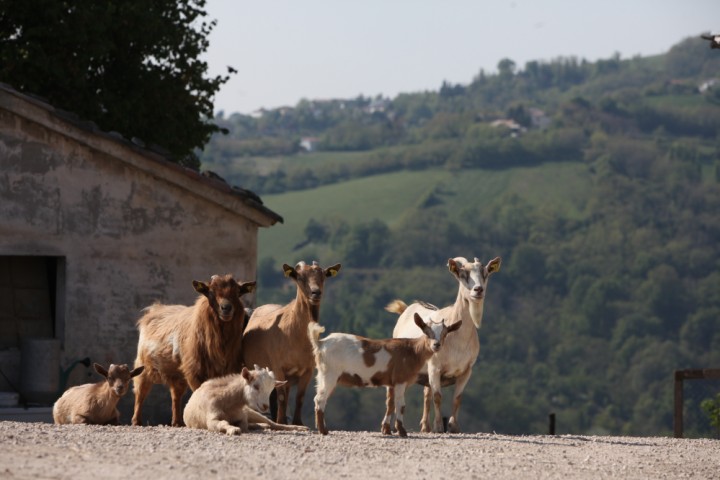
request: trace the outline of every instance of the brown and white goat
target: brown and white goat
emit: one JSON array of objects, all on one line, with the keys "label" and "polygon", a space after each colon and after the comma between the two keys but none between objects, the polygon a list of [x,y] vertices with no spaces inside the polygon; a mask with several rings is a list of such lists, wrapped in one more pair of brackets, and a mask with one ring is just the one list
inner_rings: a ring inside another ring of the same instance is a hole
[{"label": "brown and white goat", "polygon": [[214,275],[209,283],[193,280],[193,287],[200,294],[193,306],[155,304],[144,309],[144,315],[138,320],[139,338],[136,365],[146,365],[145,372],[134,380],[135,402],[132,425],[142,425],[142,404],[154,384],[167,384],[170,390],[172,401],[172,426],[182,426],[182,398],[188,387],[195,391],[207,379],[240,372],[242,367],[241,358],[242,333],[245,320],[245,312],[241,297],[254,290],[256,282],[238,283],[230,274],[223,276]]},{"label": "brown and white goat", "polygon": [[[232,374],[207,380],[192,394],[185,408],[183,418],[185,423],[188,427],[236,435],[249,432],[248,414],[252,412],[267,412],[269,407],[269,396],[273,389],[283,386],[286,382],[278,382],[271,371],[266,368],[261,370],[256,364],[254,370],[250,371],[244,366],[240,374]],[[304,427],[281,425],[283,430],[308,430]]]},{"label": "brown and white goat", "polygon": [[288,405],[290,385],[297,385],[293,424],[302,425],[302,409],[305,393],[312,378],[315,365],[312,348],[307,335],[307,329],[309,324],[318,322],[325,279],[337,275],[342,265],[337,264],[323,270],[315,261],[310,266],[301,261],[294,268],[284,263],[283,268],[285,276],[292,278],[297,284],[296,298],[286,305],[264,305],[257,308],[252,314],[243,338],[242,354],[245,365],[257,365],[270,368],[274,373],[279,381],[287,380],[289,384],[277,389],[277,423],[286,423],[286,414]]},{"label": "brown and white goat", "polygon": [[368,387],[387,386],[386,413],[381,426],[381,433],[391,435],[390,423],[394,412],[396,415],[395,427],[401,437],[406,437],[407,433],[404,427],[405,389],[415,382],[419,371],[432,356],[440,350],[448,334],[460,328],[462,321],[446,327],[445,321],[427,323],[417,313],[414,318],[415,324],[422,333],[420,337],[411,339],[396,338],[375,340],[355,335],[340,333],[334,333],[321,340],[319,336],[325,328],[313,323],[308,326],[308,336],[313,346],[317,369],[317,393],[315,397],[316,427],[321,434],[328,434],[324,419],[327,401],[337,384],[345,386]]},{"label": "brown and white goat", "polygon": [[120,421],[120,413],[117,407],[119,400],[127,393],[132,378],[142,373],[144,366],[139,366],[131,371],[126,364],[119,365],[111,364],[107,370],[95,362],[92,367],[106,379],[99,382],[72,387],[66,391],[55,403],[53,407],[53,419],[56,424],[99,424],[103,425],[112,424],[117,425]]},{"label": "brown and white goat", "polygon": [[[501,257],[496,257],[485,265],[476,258],[471,262],[462,257],[448,259],[448,268],[459,283],[458,293],[455,303],[438,311],[436,307],[422,302],[417,302],[408,306],[400,300],[393,301],[386,307],[388,311],[401,314],[392,333],[394,338],[418,337],[418,333],[413,325],[413,318],[419,312],[424,318],[433,315],[446,319],[450,325],[468,318],[473,322],[464,321],[461,329],[449,339],[442,351],[434,355],[422,369],[417,382],[424,386],[424,407],[420,431],[440,433],[444,432],[441,410],[442,397],[441,390],[444,386],[455,385],[453,398],[452,413],[448,423],[448,431],[455,433],[459,432],[458,415],[463,392],[472,372],[472,368],[479,354],[479,339],[477,330],[481,327],[485,298],[489,276],[500,269]],[[434,405],[434,421],[432,430],[430,426],[431,401]]]}]

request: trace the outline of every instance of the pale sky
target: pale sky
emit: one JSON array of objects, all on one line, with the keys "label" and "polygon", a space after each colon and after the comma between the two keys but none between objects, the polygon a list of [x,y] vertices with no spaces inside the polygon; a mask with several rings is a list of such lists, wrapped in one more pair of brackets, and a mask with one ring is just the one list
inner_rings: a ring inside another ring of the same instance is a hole
[{"label": "pale sky", "polygon": [[617,52],[624,58],[664,53],[681,40],[707,32],[720,32],[720,0],[430,0],[207,0],[208,19],[217,19],[218,23],[210,37],[210,47],[206,57],[211,75],[224,74],[228,64],[238,70],[215,97],[215,111],[249,113],[262,107],[294,106],[302,99],[354,98],[360,95],[394,97],[398,94],[439,89],[443,81],[467,85],[481,69],[493,74],[500,59],[509,58],[522,70],[527,61],[573,56],[591,61],[609,58]]}]

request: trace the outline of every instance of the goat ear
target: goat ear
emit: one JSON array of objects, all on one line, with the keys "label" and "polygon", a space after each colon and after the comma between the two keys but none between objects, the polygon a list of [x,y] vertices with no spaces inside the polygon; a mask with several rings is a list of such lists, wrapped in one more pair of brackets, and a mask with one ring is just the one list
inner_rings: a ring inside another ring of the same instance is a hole
[{"label": "goat ear", "polygon": [[447,264],[449,271],[455,275],[459,275],[457,264],[454,259],[450,258]]},{"label": "goat ear", "polygon": [[489,274],[499,271],[501,264],[501,259],[500,257],[496,257],[488,263],[486,267]]},{"label": "goat ear", "polygon": [[337,264],[332,266],[325,269],[325,273],[326,277],[333,277],[337,275],[341,268],[341,264]]},{"label": "goat ear", "polygon": [[448,333],[453,332],[459,329],[462,324],[462,320],[459,321],[451,325],[447,326],[447,331]]},{"label": "goat ear", "polygon": [[283,271],[285,276],[287,277],[296,278],[297,274],[296,270],[294,268],[287,264],[283,264]]},{"label": "goat ear", "polygon": [[140,366],[135,368],[130,372],[130,377],[132,378],[139,375],[143,372],[145,367],[144,366]]},{"label": "goat ear", "polygon": [[106,378],[108,377],[108,371],[103,367],[97,363],[94,363],[93,366],[96,372]]},{"label": "goat ear", "polygon": [[420,315],[416,312],[414,315],[414,321],[416,325],[424,331],[427,327],[426,323],[425,322]]},{"label": "goat ear", "polygon": [[246,379],[248,381],[250,381],[250,376],[251,378],[250,371],[246,368],[248,367],[243,367],[242,371],[241,372],[242,377]]},{"label": "goat ear", "polygon": [[209,288],[208,284],[205,283],[200,281],[193,280],[192,284],[193,284],[194,289],[199,293],[206,296],[209,294]]},{"label": "goat ear", "polygon": [[285,386],[287,383],[287,381],[275,381],[275,388],[277,388]]},{"label": "goat ear", "polygon": [[239,288],[239,296],[243,296],[245,294],[255,291],[256,285],[256,281],[252,281],[243,283],[238,282]]}]

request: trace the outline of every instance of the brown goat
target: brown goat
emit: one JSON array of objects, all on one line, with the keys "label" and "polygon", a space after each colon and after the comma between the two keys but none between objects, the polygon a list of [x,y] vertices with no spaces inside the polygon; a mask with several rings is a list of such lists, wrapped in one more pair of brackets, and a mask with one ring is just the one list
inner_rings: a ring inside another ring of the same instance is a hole
[{"label": "brown goat", "polygon": [[230,274],[223,276],[213,275],[209,284],[193,280],[193,286],[200,295],[193,306],[155,304],[145,309],[144,314],[138,321],[139,335],[138,350],[135,365],[145,365],[145,372],[134,379],[135,401],[132,425],[142,425],[142,405],[154,383],[169,385],[172,401],[172,426],[182,426],[182,398],[188,387],[195,391],[205,380],[241,371],[241,355],[242,335],[245,319],[245,312],[241,297],[254,290],[256,282],[238,283]]},{"label": "brown goat", "polygon": [[277,422],[281,424],[286,423],[290,385],[297,385],[293,425],[303,425],[301,417],[305,393],[312,378],[315,365],[312,347],[306,331],[311,322],[317,323],[325,279],[337,275],[341,267],[340,263],[323,270],[315,261],[311,266],[300,261],[294,268],[286,264],[282,266],[286,276],[292,278],[297,284],[296,298],[286,305],[263,305],[253,312],[243,337],[242,355],[245,365],[257,365],[270,368],[274,373],[278,381],[289,381],[286,385],[277,389]]},{"label": "brown goat", "polygon": [[93,367],[105,380],[95,383],[81,385],[70,388],[56,401],[53,407],[53,419],[56,424],[119,424],[120,414],[117,405],[120,399],[127,393],[132,378],[140,374],[143,370],[142,365],[130,371],[126,364],[120,365],[111,364],[107,370],[96,362]]}]

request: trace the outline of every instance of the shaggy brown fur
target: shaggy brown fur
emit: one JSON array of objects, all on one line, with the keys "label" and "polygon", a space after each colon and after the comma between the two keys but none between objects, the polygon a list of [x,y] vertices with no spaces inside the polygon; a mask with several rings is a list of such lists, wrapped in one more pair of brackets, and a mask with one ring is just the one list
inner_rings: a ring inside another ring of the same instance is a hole
[{"label": "shaggy brown fur", "polygon": [[242,367],[241,358],[242,332],[245,320],[245,312],[241,296],[254,290],[256,282],[237,283],[231,275],[220,276],[214,275],[209,284],[193,280],[194,289],[201,294],[193,306],[155,304],[145,309],[138,323],[140,334],[135,365],[146,365],[145,373],[135,378],[135,405],[132,425],[142,425],[142,404],[154,384],[165,384],[169,386],[172,399],[172,426],[182,426],[182,398],[188,387],[195,390],[207,379],[240,372]]},{"label": "shaggy brown fur", "polygon": [[265,305],[256,309],[250,319],[243,340],[242,352],[245,365],[257,365],[270,368],[274,373],[278,381],[289,381],[287,385],[277,389],[277,410],[276,421],[282,424],[286,421],[290,385],[297,384],[296,403],[293,418],[293,424],[302,425],[301,412],[306,390],[311,380],[315,365],[313,353],[307,334],[308,323],[318,321],[324,282],[326,278],[337,275],[341,267],[340,263],[323,270],[315,261],[311,266],[299,261],[295,268],[286,264],[282,265],[285,275],[295,280],[297,287],[296,298],[285,306],[275,305]]}]

